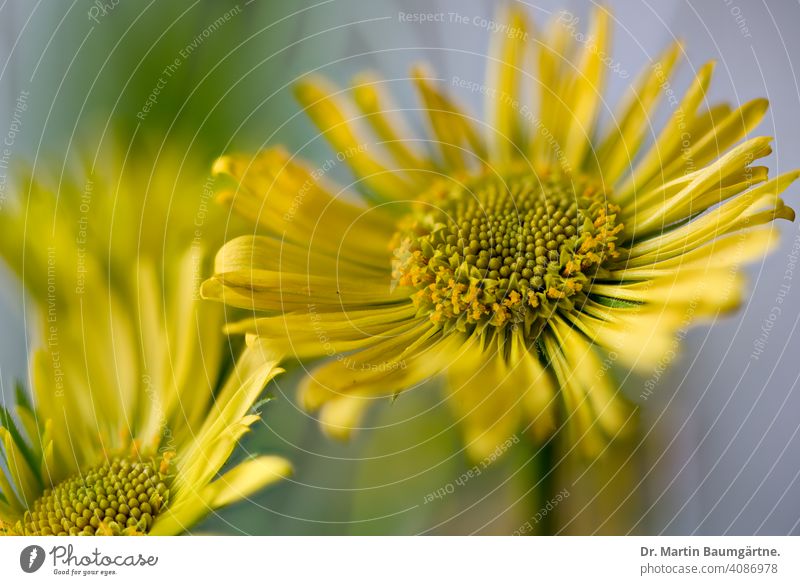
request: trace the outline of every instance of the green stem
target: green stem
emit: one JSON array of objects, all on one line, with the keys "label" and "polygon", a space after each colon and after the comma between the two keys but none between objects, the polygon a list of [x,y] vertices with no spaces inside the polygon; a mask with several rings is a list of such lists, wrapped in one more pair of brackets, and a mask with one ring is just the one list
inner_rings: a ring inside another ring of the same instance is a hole
[{"label": "green stem", "polygon": [[[540,495],[540,511],[544,511],[544,507],[555,494],[555,487],[556,475],[555,471],[556,455],[556,443],[555,438],[551,438],[545,444],[541,446],[537,459],[537,467],[541,482],[538,491]],[[555,510],[551,510],[538,522],[539,529],[538,534],[543,535],[553,535],[557,528],[557,524],[554,516]]]},{"label": "green stem", "polygon": [[528,443],[525,466],[527,481],[525,488],[530,490],[526,496],[525,519],[532,527],[529,533],[539,535],[553,535],[557,529],[557,524],[554,517],[555,510],[546,511],[546,505],[555,493],[556,474],[554,468],[556,460],[556,441],[552,438],[544,445],[535,445]]}]

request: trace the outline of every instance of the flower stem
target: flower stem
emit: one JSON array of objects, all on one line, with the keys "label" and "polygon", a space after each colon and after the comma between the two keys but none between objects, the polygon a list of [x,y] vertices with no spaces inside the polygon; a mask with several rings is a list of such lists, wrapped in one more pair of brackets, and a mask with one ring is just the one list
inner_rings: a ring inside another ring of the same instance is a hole
[{"label": "flower stem", "polygon": [[540,483],[538,488],[539,500],[539,508],[538,512],[543,515],[538,524],[539,529],[537,534],[544,535],[553,535],[557,529],[557,523],[553,511],[547,511],[545,506],[553,496],[555,492],[555,484],[556,474],[555,470],[556,460],[556,440],[552,438],[541,446],[538,453],[535,469],[539,476]]},{"label": "flower stem", "polygon": [[556,476],[555,470],[556,456],[556,441],[552,439],[541,445],[526,443],[527,447],[524,464],[526,481],[525,488],[529,490],[525,497],[523,528],[521,531],[525,534],[536,535],[551,535],[555,533],[557,528],[553,510],[546,510],[547,503],[554,496]]}]

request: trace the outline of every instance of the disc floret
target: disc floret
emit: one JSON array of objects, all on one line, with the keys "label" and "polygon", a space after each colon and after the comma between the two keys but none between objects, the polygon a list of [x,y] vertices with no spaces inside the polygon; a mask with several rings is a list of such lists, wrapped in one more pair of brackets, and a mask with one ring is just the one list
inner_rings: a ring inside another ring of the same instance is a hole
[{"label": "disc floret", "polygon": [[97,467],[67,479],[48,489],[33,504],[17,527],[18,533],[28,535],[97,535],[146,534],[152,526],[155,519],[168,503],[171,478],[169,470],[172,453],[166,453],[158,460],[154,458],[114,457]]},{"label": "disc floret", "polygon": [[494,175],[467,182],[444,181],[422,196],[413,212],[405,219],[394,240],[394,280],[400,286],[414,287],[412,298],[421,313],[428,315],[432,322],[464,332],[482,324],[501,328],[511,324],[523,324],[528,334],[537,322],[546,321],[557,308],[572,309],[580,296],[584,295],[605,258],[617,256],[614,241],[623,227],[617,220],[618,208],[609,202],[605,192],[587,181],[559,174],[510,173],[502,177]]}]

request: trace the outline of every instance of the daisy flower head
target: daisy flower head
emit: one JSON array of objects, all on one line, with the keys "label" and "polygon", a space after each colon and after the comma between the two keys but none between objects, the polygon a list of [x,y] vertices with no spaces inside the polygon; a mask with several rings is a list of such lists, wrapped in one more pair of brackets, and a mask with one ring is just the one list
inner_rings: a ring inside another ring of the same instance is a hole
[{"label": "daisy flower head", "polygon": [[[0,407],[0,535],[167,535],[185,532],[214,510],[242,499],[291,473],[288,461],[276,456],[255,456],[233,466],[228,462],[239,440],[258,419],[257,401],[266,383],[280,372],[272,350],[252,339],[232,369],[226,369],[222,308],[201,301],[196,286],[202,246],[178,241],[196,228],[198,185],[188,185],[176,172],[185,162],[175,153],[162,152],[156,165],[144,155],[128,157],[106,151],[105,155],[51,186],[46,179],[29,174],[20,181],[18,205],[0,214],[4,256],[41,314],[33,336],[39,339],[30,366],[31,395],[18,387],[15,401],[4,395],[5,407]],[[210,238],[216,228],[209,223]]]},{"label": "daisy flower head", "polygon": [[747,136],[767,111],[767,100],[755,99],[738,107],[707,101],[714,63],[701,67],[681,99],[669,104],[670,117],[657,133],[650,118],[664,99],[682,50],[676,42],[644,69],[612,116],[602,116],[611,32],[609,12],[598,7],[586,32],[576,33],[574,19],[556,16],[545,31],[533,32],[523,11],[511,9],[504,16],[514,34],[496,34],[484,83],[452,81],[484,96],[487,114],[483,121],[466,113],[425,68],[414,68],[411,78],[430,134],[416,138],[377,76],[363,75],[344,90],[317,76],[300,81],[295,95],[342,165],[347,165],[356,179],[351,187],[336,186],[326,175],[327,165],[314,166],[276,146],[252,156],[228,155],[217,160],[213,172],[230,177],[232,186],[218,196],[253,224],[257,233],[231,240],[217,253],[214,276],[201,288],[204,296],[259,313],[227,328],[261,337],[287,356],[313,363],[298,392],[301,405],[318,416],[328,434],[346,438],[375,398],[393,397],[434,377],[444,377],[446,398],[462,426],[468,453],[483,458],[521,428],[540,441],[562,428],[578,451],[591,455],[628,429],[635,409],[620,393],[609,368],[615,363],[646,371],[664,362],[678,332],[690,323],[736,309],[744,294],[742,264],[764,255],[776,242],[773,220],[795,218],[780,195],[799,176],[796,171],[773,178],[756,161],[770,154],[770,138]]}]

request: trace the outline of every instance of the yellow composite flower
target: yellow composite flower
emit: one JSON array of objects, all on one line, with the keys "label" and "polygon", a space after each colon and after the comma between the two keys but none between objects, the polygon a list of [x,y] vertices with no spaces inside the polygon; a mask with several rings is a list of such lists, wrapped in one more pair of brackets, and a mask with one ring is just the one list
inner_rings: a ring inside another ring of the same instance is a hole
[{"label": "yellow composite flower", "polygon": [[32,396],[19,389],[14,407],[0,408],[0,533],[35,535],[64,534],[177,534],[188,530],[211,511],[244,498],[290,473],[290,463],[277,456],[258,456],[223,470],[238,441],[259,418],[254,406],[266,383],[281,371],[263,343],[252,339],[224,380],[226,340],[221,333],[222,309],[198,298],[201,242],[186,237],[203,225],[212,241],[217,227],[196,220],[208,210],[198,206],[200,186],[180,180],[181,158],[164,152],[156,161],[114,154],[91,161],[79,173],[80,180],[61,179],[54,188],[38,178],[21,181],[19,205],[0,214],[3,254],[40,310],[39,346],[30,363]]},{"label": "yellow composite flower", "polygon": [[[384,87],[394,85],[365,74],[344,91],[315,76],[299,83],[295,94],[336,155],[315,168],[280,148],[219,158],[213,170],[233,180],[220,196],[261,232],[230,240],[217,255],[214,277],[203,284],[204,296],[262,313],[227,327],[269,339],[287,356],[306,361],[323,358],[303,380],[298,398],[332,436],[347,436],[376,397],[391,397],[442,374],[447,398],[462,426],[469,454],[485,458],[521,429],[542,440],[564,425],[571,444],[592,455],[625,430],[634,410],[610,375],[616,363],[647,372],[671,356],[677,333],[695,320],[709,320],[740,305],[744,289],[741,263],[761,257],[777,242],[772,220],[795,217],[779,196],[799,175],[795,171],[770,179],[764,166],[753,164],[770,153],[770,137],[745,138],[764,116],[768,101],[757,98],[738,107],[707,101],[714,63],[703,65],[680,101],[669,83],[683,49],[676,43],[644,70],[610,122],[602,123],[604,81],[609,74],[610,14],[597,8],[585,35],[575,30],[575,19],[557,17],[545,33],[534,33],[518,9],[506,14],[509,34],[497,34],[484,84],[454,77],[450,84],[485,96],[488,116],[484,122],[466,114],[423,67],[411,73],[431,135],[415,139]],[[329,169],[346,162],[357,181],[343,188],[327,179]],[[672,116],[651,140],[651,115],[666,96]]]}]

